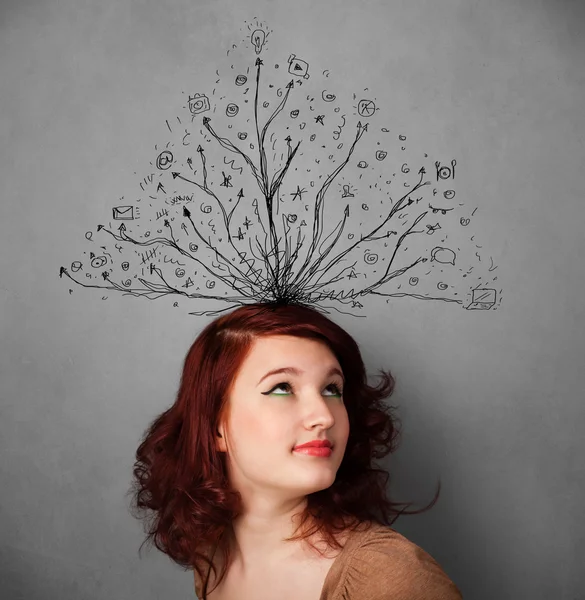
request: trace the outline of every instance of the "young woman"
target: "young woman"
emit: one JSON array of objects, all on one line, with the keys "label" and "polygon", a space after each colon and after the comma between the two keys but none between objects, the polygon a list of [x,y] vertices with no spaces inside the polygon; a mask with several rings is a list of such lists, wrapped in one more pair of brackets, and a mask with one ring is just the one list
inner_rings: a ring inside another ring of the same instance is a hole
[{"label": "young woman", "polygon": [[147,519],[147,538],[179,564],[194,571],[196,596],[204,600],[461,600],[460,591],[431,556],[390,527],[401,513],[417,514],[433,506],[439,494],[427,508],[413,512],[387,498],[388,473],[374,467],[371,460],[388,455],[397,448],[398,421],[382,401],[393,393],[394,378],[382,370],[380,385],[370,387],[358,346],[350,335],[317,310],[298,304],[254,304],[243,306],[211,322],[196,339],[186,357],[176,402],[152,423],[138,449],[134,471],[134,505],[136,515]]}]

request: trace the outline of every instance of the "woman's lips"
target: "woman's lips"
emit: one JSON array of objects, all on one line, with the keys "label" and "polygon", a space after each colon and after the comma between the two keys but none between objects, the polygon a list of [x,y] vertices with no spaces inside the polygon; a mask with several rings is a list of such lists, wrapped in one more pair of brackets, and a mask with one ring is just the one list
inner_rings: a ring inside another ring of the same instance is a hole
[{"label": "woman's lips", "polygon": [[306,447],[295,447],[294,451],[298,453],[310,456],[323,457],[330,457],[332,454],[332,449],[328,447],[304,446]]}]

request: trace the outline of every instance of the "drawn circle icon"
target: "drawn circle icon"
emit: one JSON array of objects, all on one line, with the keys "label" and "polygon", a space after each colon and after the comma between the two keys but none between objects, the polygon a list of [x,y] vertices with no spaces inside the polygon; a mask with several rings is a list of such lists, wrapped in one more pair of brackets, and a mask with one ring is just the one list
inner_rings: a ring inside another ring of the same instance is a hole
[{"label": "drawn circle icon", "polygon": [[444,166],[439,169],[438,173],[438,177],[441,179],[448,179],[451,175],[451,169],[445,166]]},{"label": "drawn circle icon", "polygon": [[322,95],[322,99],[326,102],[331,102],[335,100],[336,98],[337,97],[333,94],[327,93],[326,90],[323,90]]},{"label": "drawn circle icon", "polygon": [[156,160],[156,167],[162,170],[166,170],[169,169],[173,162],[173,155],[170,151],[166,150],[159,154]]},{"label": "drawn circle icon", "polygon": [[195,252],[199,249],[198,248],[197,244],[190,242],[189,245],[189,250],[193,252]]},{"label": "drawn circle icon", "polygon": [[381,161],[385,159],[387,155],[387,153],[386,151],[378,150],[376,153],[376,159],[379,161]]},{"label": "drawn circle icon", "polygon": [[374,253],[369,253],[371,252],[367,251],[364,254],[364,261],[368,264],[375,264],[378,260],[378,255]]},{"label": "drawn circle icon", "polygon": [[446,290],[448,287],[448,285],[442,282],[440,282],[437,284],[437,288],[441,290]]},{"label": "drawn circle icon", "polygon": [[247,76],[241,74],[236,77],[235,82],[236,85],[240,86],[244,85],[247,81]]},{"label": "drawn circle icon", "polygon": [[446,190],[443,194],[445,198],[449,200],[454,198],[456,194],[457,193],[453,190]]},{"label": "drawn circle icon", "polygon": [[121,263],[121,267],[124,271],[128,271],[129,269],[129,262],[125,261],[126,262]]},{"label": "drawn circle icon", "polygon": [[238,134],[238,138],[241,140],[245,140],[246,139],[248,134],[245,132],[239,132]]},{"label": "drawn circle icon", "polygon": [[79,261],[75,261],[71,263],[71,268],[72,272],[76,272],[80,270],[82,267],[82,263]]},{"label": "drawn circle icon", "polygon": [[409,284],[414,286],[418,284],[419,280],[419,278],[417,277],[411,277],[409,280]]},{"label": "drawn circle icon", "polygon": [[366,99],[361,99],[358,104],[358,111],[359,115],[364,117],[368,117],[372,116],[375,112],[376,108],[375,104],[372,100]]},{"label": "drawn circle icon", "polygon": [[239,110],[239,108],[236,104],[232,103],[231,103],[227,105],[226,110],[226,115],[229,117],[233,117],[238,114]]},{"label": "drawn circle icon", "polygon": [[181,268],[177,268],[175,271],[175,275],[180,278],[184,277],[185,273],[185,270]]},{"label": "drawn circle icon", "polygon": [[105,256],[99,256],[101,257],[96,257],[91,260],[91,266],[94,268],[100,268],[104,266],[107,262],[107,260]]},{"label": "drawn circle icon", "polygon": [[294,110],[290,112],[290,117],[293,118],[297,118],[299,114],[300,111],[297,109]]}]

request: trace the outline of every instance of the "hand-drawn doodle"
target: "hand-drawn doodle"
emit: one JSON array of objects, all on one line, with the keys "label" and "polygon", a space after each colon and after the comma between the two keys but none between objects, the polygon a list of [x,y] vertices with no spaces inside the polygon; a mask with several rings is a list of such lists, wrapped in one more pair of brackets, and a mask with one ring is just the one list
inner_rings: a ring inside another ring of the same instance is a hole
[{"label": "hand-drawn doodle", "polygon": [[376,106],[373,100],[366,99],[362,99],[358,104],[358,114],[363,117],[370,117],[374,114],[376,110]]},{"label": "hand-drawn doodle", "polygon": [[298,77],[302,77],[307,80],[309,77],[308,71],[309,67],[308,63],[304,61],[299,59],[293,54],[288,58],[289,67],[288,72]]},{"label": "hand-drawn doodle", "polygon": [[350,186],[348,185],[343,185],[343,193],[342,198],[353,197],[354,197],[354,194],[350,192]]},{"label": "hand-drawn doodle", "polygon": [[457,163],[454,158],[451,162],[451,166],[449,167],[445,165],[441,166],[441,163],[438,161],[435,162],[436,169],[436,173],[437,181],[442,180],[451,179],[449,178],[455,179],[455,167]]},{"label": "hand-drawn doodle", "polygon": [[210,103],[208,97],[204,94],[196,94],[188,99],[188,103],[191,114],[194,116],[206,111],[210,110]]},{"label": "hand-drawn doodle", "polygon": [[161,170],[165,170],[169,168],[172,164],[174,159],[172,152],[166,150],[161,152],[158,156],[156,160],[156,164],[157,168]]},{"label": "hand-drawn doodle", "polygon": [[229,117],[233,117],[237,115],[239,111],[239,107],[234,103],[231,103],[227,105],[226,110],[226,115]]},{"label": "hand-drawn doodle", "polygon": [[133,206],[118,206],[113,208],[113,220],[134,220],[134,211]]},{"label": "hand-drawn doodle", "polygon": [[454,267],[455,263],[456,255],[454,251],[450,249],[436,246],[438,247],[433,248],[431,252],[431,261],[436,261],[443,264],[452,264]]},{"label": "hand-drawn doodle", "polygon": [[260,54],[261,51],[265,42],[266,36],[265,32],[261,29],[256,29],[251,36],[251,41],[255,48],[256,54]]},{"label": "hand-drawn doodle", "polygon": [[[178,296],[192,303],[212,301],[221,307],[190,312],[195,315],[216,315],[235,306],[255,301],[298,302],[351,314],[362,308],[365,295],[385,297],[387,302],[403,298],[449,302],[470,310],[497,309],[502,297],[496,290],[493,259],[487,260],[480,244],[473,239],[470,212],[462,203],[454,207],[439,207],[427,200],[441,194],[445,200],[453,200],[457,191],[434,188],[426,173],[454,188],[456,159],[444,165],[424,152],[405,147],[406,135],[386,136],[391,130],[377,120],[389,117],[374,93],[364,87],[362,100],[355,94],[344,99],[326,69],[309,81],[309,64],[292,54],[287,59],[288,69],[277,69],[286,55],[266,66],[258,55],[267,53],[268,28],[260,22],[246,24],[241,45],[233,44],[216,71],[213,112],[209,96],[199,93],[189,98],[176,128],[174,117],[162,120],[170,139],[145,176],[137,182],[138,198],[118,201],[109,214],[116,225],[98,225],[96,236],[88,230],[84,242],[93,251],[59,269],[59,276],[82,286],[153,300]],[[187,157],[186,142],[197,138],[199,147]],[[112,261],[106,241],[111,240],[120,260]],[[243,120],[237,133],[229,121],[236,115]],[[314,117],[295,123],[301,112]],[[371,124],[372,131],[355,116],[355,112]],[[440,214],[441,222],[430,223],[428,217]],[[403,291],[404,283],[417,290],[417,294]],[[254,143],[240,144],[253,132]],[[92,270],[84,273],[83,264],[89,263]],[[451,212],[456,218],[441,218]]]}]

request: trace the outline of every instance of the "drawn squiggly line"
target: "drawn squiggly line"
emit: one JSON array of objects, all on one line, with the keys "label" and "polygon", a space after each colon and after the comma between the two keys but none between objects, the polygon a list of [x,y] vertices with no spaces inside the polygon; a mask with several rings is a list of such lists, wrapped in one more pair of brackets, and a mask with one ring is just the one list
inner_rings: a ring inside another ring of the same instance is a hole
[{"label": "drawn squiggly line", "polygon": [[237,168],[233,166],[235,161],[235,159],[231,159],[233,160],[229,162],[227,161],[225,156],[223,157],[224,161],[224,164],[229,165],[232,170],[237,171],[238,171],[241,176],[243,169],[243,167],[241,167]]},{"label": "drawn squiggly line", "polygon": [[183,263],[181,263],[177,260],[171,258],[168,262],[166,259],[168,257],[164,256],[163,258],[163,262],[165,263],[176,264],[181,266],[185,266],[185,264]]},{"label": "drawn squiggly line", "polygon": [[[339,130],[340,131],[334,130],[333,135],[333,139],[337,141],[339,138],[341,134],[342,129],[345,125],[346,120],[345,119],[345,115],[342,115],[343,122],[342,124],[338,126]],[[336,136],[337,133],[337,138]]]}]

